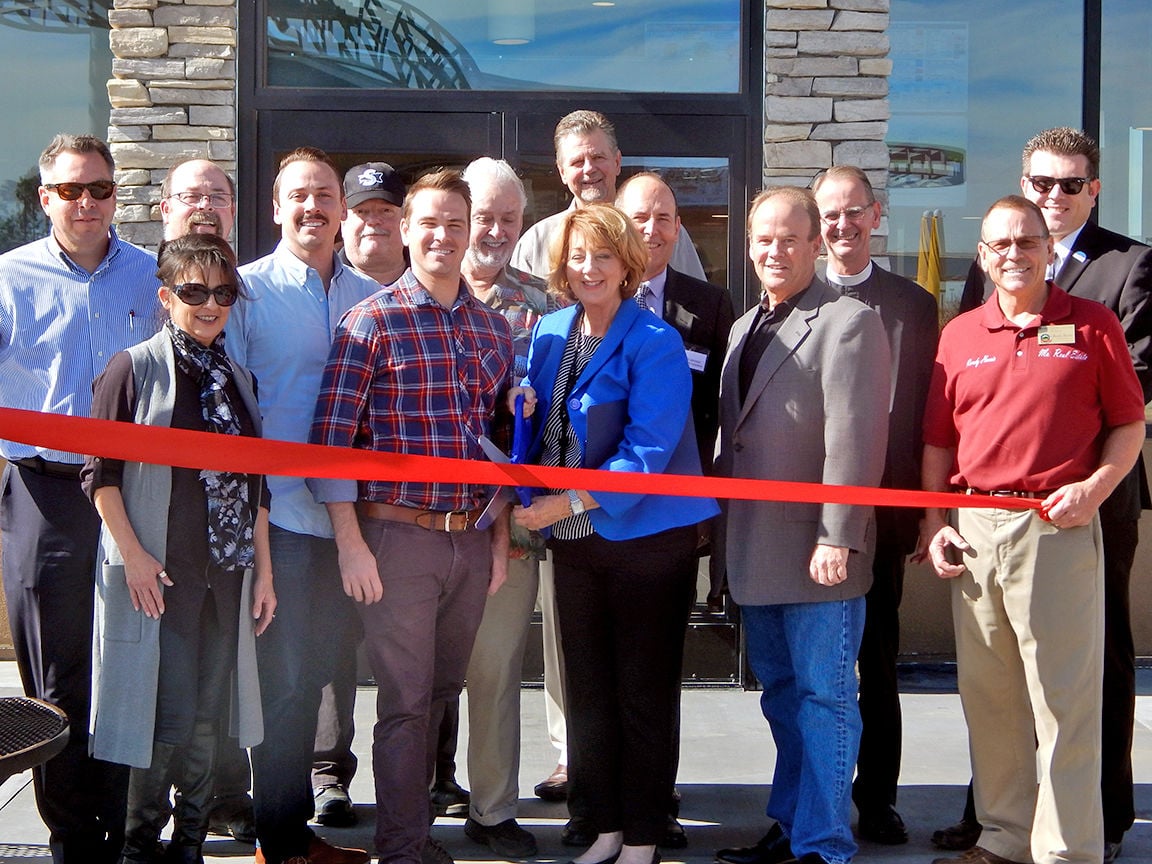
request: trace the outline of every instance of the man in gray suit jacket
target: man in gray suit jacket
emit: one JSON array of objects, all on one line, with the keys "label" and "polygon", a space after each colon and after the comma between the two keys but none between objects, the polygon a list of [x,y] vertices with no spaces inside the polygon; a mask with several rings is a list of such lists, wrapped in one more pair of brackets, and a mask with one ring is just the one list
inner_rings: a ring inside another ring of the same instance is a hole
[{"label": "man in gray suit jacket", "polygon": [[[862,635],[875,535],[873,507],[836,504],[732,501],[727,509],[724,535],[731,597],[740,604],[749,661],[764,690],[762,708],[777,745],[777,761],[767,815],[777,822],[755,846],[720,850],[715,857],[724,864],[779,864],[797,857],[804,864],[846,864],[857,850],[850,827],[851,783],[861,731],[854,666]],[[732,330],[721,381],[721,425],[717,472],[728,476],[859,486],[878,486],[884,469],[890,393],[889,349],[880,316],[869,307],[828,287],[814,276],[820,247],[819,212],[810,193],[796,187],[765,189],[752,203],[749,219],[749,254],[764,291],[761,304],[740,318]]]}]

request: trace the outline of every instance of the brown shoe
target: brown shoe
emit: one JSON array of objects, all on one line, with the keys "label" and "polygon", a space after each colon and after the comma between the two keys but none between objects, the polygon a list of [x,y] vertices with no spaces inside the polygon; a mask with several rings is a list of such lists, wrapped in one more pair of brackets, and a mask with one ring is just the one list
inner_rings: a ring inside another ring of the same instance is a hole
[{"label": "brown shoe", "polygon": [[[333,846],[314,835],[310,842],[306,856],[295,856],[285,860],[284,864],[369,864],[370,857],[366,850]],[[255,864],[267,864],[262,849],[257,847],[255,857]]]},{"label": "brown shoe", "polygon": [[979,841],[983,826],[977,820],[965,818],[953,825],[935,831],[931,836],[931,843],[941,849],[952,851],[964,851],[974,848]]},{"label": "brown shoe", "polygon": [[568,792],[568,774],[566,765],[558,764],[553,773],[534,787],[534,794],[544,801],[555,802],[566,801]]},{"label": "brown shoe", "polygon": [[976,845],[959,856],[949,858],[943,857],[934,859],[932,864],[1021,864],[998,855]]}]

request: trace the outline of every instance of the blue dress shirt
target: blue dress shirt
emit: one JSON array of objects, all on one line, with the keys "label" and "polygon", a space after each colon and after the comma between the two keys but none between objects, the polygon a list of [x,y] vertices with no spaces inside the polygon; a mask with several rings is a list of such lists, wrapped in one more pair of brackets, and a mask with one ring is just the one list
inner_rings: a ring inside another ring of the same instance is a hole
[{"label": "blue dress shirt", "polygon": [[[318,272],[301,261],[281,242],[271,254],[239,268],[250,299],[237,302],[227,323],[225,347],[234,360],[254,373],[259,384],[259,401],[263,415],[263,433],[266,438],[306,444],[322,378],[337,323],[347,309],[375,293],[381,286],[375,281],[334,259],[334,272],[327,293]],[[326,507],[316,502],[301,477],[268,476],[268,483],[272,498],[270,521],[284,530],[326,538],[334,537]]]},{"label": "blue dress shirt", "polygon": [[[92,274],[71,260],[52,235],[0,255],[0,406],[82,417],[90,416],[93,382],[114,354],[154,335],[161,322],[155,255],[119,239],[114,229],[110,229],[110,249]],[[0,441],[0,455],[11,461],[39,455],[48,461],[82,464],[83,455],[41,448],[18,442]]]}]

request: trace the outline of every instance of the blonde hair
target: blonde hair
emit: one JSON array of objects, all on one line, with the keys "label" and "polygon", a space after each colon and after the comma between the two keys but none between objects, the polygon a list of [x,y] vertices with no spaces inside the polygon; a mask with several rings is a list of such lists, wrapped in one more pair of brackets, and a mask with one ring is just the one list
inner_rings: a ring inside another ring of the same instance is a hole
[{"label": "blonde hair", "polygon": [[577,300],[568,283],[566,268],[573,233],[580,233],[588,247],[595,249],[607,248],[622,262],[625,272],[625,280],[620,289],[623,298],[628,299],[635,295],[648,263],[648,251],[642,237],[629,218],[614,206],[607,204],[588,204],[566,214],[559,231],[555,232],[550,251],[550,272],[548,278],[549,290],[572,301]]}]

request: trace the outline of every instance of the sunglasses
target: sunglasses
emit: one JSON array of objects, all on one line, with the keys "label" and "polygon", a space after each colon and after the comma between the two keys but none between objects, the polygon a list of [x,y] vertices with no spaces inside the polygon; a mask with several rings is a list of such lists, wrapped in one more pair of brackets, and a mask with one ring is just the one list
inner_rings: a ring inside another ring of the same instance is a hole
[{"label": "sunglasses", "polygon": [[210,296],[214,296],[218,305],[225,307],[233,305],[239,296],[237,286],[233,284],[223,284],[212,288],[200,283],[182,283],[171,286],[171,291],[186,304],[193,306],[199,306],[205,304]]},{"label": "sunglasses", "polygon": [[1026,176],[1035,191],[1040,194],[1048,194],[1057,184],[1064,194],[1071,196],[1078,195],[1086,183],[1090,182],[1090,178],[1079,177],[1057,178],[1042,176]]},{"label": "sunglasses", "polygon": [[89,193],[92,198],[98,200],[106,200],[112,196],[117,186],[115,182],[108,180],[99,180],[86,183],[70,182],[43,184],[45,189],[56,191],[61,199],[67,201],[74,201],[79,199],[85,190]]}]

